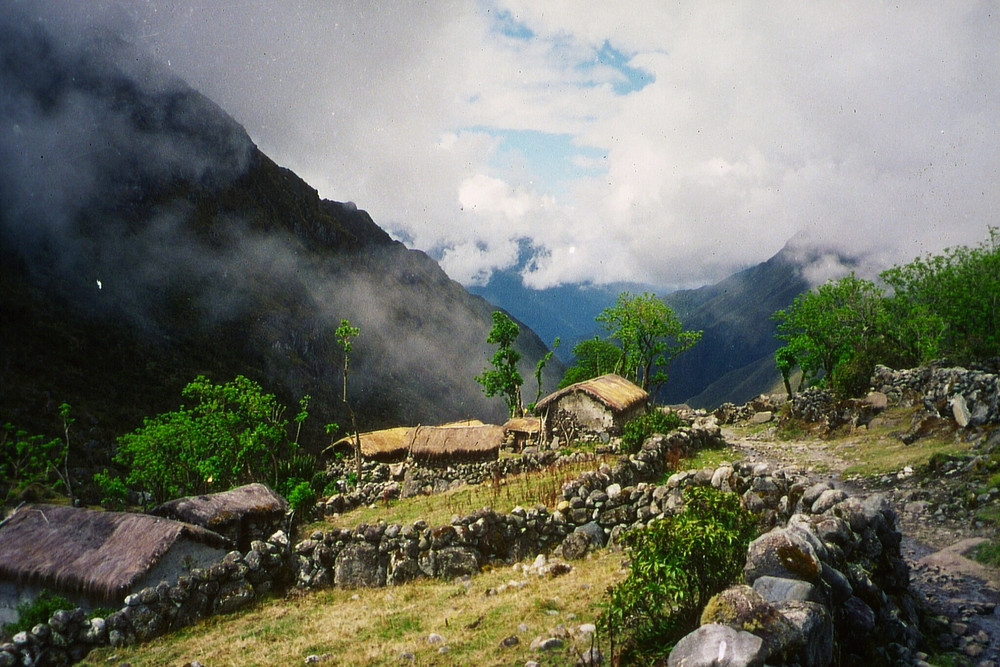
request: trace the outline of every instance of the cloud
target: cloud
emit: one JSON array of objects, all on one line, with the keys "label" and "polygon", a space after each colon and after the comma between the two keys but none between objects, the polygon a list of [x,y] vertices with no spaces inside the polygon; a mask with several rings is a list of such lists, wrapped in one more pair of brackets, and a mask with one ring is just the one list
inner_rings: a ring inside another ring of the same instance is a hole
[{"label": "cloud", "polygon": [[469,284],[486,280],[493,270],[515,266],[524,244],[538,252],[523,274],[537,288],[572,281],[635,280],[669,287],[710,282],[773,254],[797,233],[821,246],[903,262],[919,253],[981,240],[1000,211],[1000,138],[995,123],[1000,114],[1000,22],[991,3],[972,1],[907,5],[848,3],[835,6],[784,2],[739,6],[728,3],[628,3],[495,0],[476,2],[239,3],[189,0],[166,4],[136,0],[104,0],[70,12],[63,3],[31,3],[32,10],[74,28],[107,21],[233,114],[264,152],[304,177],[327,198],[357,201],[384,228],[438,258],[453,277]]}]

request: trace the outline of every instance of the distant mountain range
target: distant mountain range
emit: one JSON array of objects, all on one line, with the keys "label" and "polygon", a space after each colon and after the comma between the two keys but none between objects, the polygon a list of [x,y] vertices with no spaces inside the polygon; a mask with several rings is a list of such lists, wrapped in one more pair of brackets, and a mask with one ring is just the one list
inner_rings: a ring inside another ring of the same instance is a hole
[{"label": "distant mountain range", "polygon": [[[57,408],[62,401],[73,405],[75,442],[106,451],[115,436],[140,426],[143,418],[179,406],[182,387],[200,373],[219,383],[241,374],[259,382],[294,411],[301,395],[312,395],[304,442],[318,448],[326,441],[323,423],[349,423],[340,398],[342,353],[333,333],[343,318],[360,328],[353,350],[347,391],[363,427],[424,424],[471,417],[496,422],[505,418],[502,400],[485,397],[474,378],[487,364],[493,348],[486,343],[494,307],[448,278],[435,261],[394,241],[355,205],[321,200],[314,189],[259,151],[243,128],[216,105],[128,44],[109,38],[65,42],[54,39],[37,24],[5,22],[0,33],[0,217],[0,419],[38,433],[58,434]],[[531,378],[546,345],[525,325],[519,340],[525,378]],[[554,359],[546,370],[545,390],[553,389],[564,368]],[[533,378],[524,389],[534,395]]]},{"label": "distant mountain range", "polygon": [[669,370],[670,379],[661,389],[658,401],[668,404],[685,402],[694,407],[714,407],[726,401],[742,403],[775,387],[781,381],[772,357],[780,342],[775,337],[776,327],[770,316],[776,311],[789,306],[797,295],[814,286],[816,280],[827,275],[815,268],[832,265],[840,270],[857,264],[856,260],[844,257],[832,251],[806,246],[796,239],[767,261],[734,274],[714,285],[664,294],[647,285],[623,284],[606,286],[570,285],[538,291],[524,288],[515,270],[496,274],[485,287],[474,287],[469,290],[501,306],[529,324],[549,344],[557,336],[562,336],[562,346],[558,351],[568,366],[572,359],[571,348],[577,341],[604,333],[593,319],[606,307],[612,305],[620,291],[658,293],[677,315],[686,329],[703,330],[703,338],[698,344],[675,359]]}]

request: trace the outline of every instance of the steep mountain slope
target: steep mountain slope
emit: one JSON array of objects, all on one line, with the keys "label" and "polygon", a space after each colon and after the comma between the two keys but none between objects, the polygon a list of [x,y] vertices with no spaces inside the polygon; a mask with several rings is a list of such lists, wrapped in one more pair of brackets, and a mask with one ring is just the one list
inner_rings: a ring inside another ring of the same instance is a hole
[{"label": "steep mountain slope", "polygon": [[714,407],[727,400],[739,404],[771,389],[781,380],[772,356],[780,343],[775,337],[776,323],[770,318],[775,311],[788,307],[795,297],[829,275],[824,269],[831,268],[835,275],[856,264],[856,260],[840,256],[836,252],[802,245],[800,241],[793,239],[778,253],[765,262],[732,275],[718,283],[693,290],[684,290],[667,295],[664,301],[673,308],[686,328],[703,330],[703,338],[697,345],[676,358],[670,369],[670,378],[661,390],[660,401],[668,403],[687,402],[694,407]]},{"label": "steep mountain slope", "polygon": [[[493,306],[450,280],[432,259],[395,242],[355,205],[321,200],[314,189],[260,152],[243,129],[221,109],[129,45],[107,36],[71,41],[54,39],[41,25],[28,20],[0,22],[0,197],[0,296],[3,314],[0,330],[0,418],[37,431],[56,433],[55,408],[64,400],[74,406],[76,437],[99,450],[116,434],[139,426],[141,417],[178,406],[182,386],[202,372],[218,382],[246,374],[293,408],[301,395],[312,395],[305,442],[321,446],[323,423],[347,420],[340,401],[342,355],[332,332],[343,318],[362,329],[352,353],[349,394],[363,426],[426,423],[470,417],[496,421],[504,416],[500,399],[486,399],[474,379],[493,352],[486,342]],[[519,340],[527,378],[546,346],[526,327]],[[553,362],[545,379],[548,389],[561,377],[561,364]]]}]

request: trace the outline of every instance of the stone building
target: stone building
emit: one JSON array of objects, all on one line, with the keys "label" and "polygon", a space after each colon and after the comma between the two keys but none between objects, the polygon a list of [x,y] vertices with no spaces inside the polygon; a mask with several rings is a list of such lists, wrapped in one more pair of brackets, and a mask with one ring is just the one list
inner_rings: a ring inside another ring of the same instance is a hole
[{"label": "stone building", "polygon": [[628,380],[615,374],[608,374],[565,387],[543,398],[536,406],[536,412],[544,418],[547,439],[557,436],[565,442],[578,438],[594,438],[606,434],[610,436],[619,435],[625,423],[647,410],[649,396],[647,392]]}]

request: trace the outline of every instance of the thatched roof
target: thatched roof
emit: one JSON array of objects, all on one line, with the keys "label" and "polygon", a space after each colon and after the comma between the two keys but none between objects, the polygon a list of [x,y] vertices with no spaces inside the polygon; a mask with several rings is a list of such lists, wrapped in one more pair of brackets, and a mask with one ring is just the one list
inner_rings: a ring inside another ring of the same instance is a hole
[{"label": "thatched roof", "polygon": [[21,582],[30,582],[49,588],[100,597],[106,600],[118,600],[180,540],[190,540],[225,549],[226,541],[220,535],[203,528],[150,515],[101,511],[49,505],[27,505],[16,511],[0,529],[0,578]]},{"label": "thatched roof", "polygon": [[427,461],[442,460],[480,459],[497,456],[504,439],[504,432],[501,426],[480,424],[478,425],[448,425],[436,427],[416,427],[408,434],[408,444],[411,455],[414,459]]},{"label": "thatched roof", "polygon": [[[367,459],[388,462],[400,461],[406,458],[408,454],[414,428],[456,428],[482,425],[482,421],[472,419],[447,423],[437,427],[410,427],[406,426],[360,433],[361,447],[362,456]],[[334,452],[349,455],[353,454],[354,440],[355,435],[351,434],[333,443],[328,449]]]},{"label": "thatched roof", "polygon": [[223,492],[206,495],[185,497],[170,501],[153,508],[149,513],[159,516],[189,523],[215,530],[238,521],[245,517],[267,519],[277,516],[283,516],[288,510],[288,503],[284,498],[264,484],[254,483]]},{"label": "thatched roof", "polygon": [[570,385],[551,394],[542,399],[536,406],[537,411],[543,410],[554,402],[567,395],[578,392],[584,393],[592,397],[616,412],[622,412],[648,400],[648,393],[638,386],[626,379],[616,374],[607,374],[588,380]]},{"label": "thatched roof", "polygon": [[530,436],[539,434],[542,430],[542,419],[539,417],[524,417],[520,418],[512,418],[502,426],[505,433],[510,433],[514,432],[519,433],[526,434]]},{"label": "thatched roof", "polygon": [[[360,433],[361,447],[362,456],[368,459],[385,460],[404,459],[407,453],[406,435],[412,427],[397,427],[383,430]],[[328,449],[348,455],[353,453],[354,441],[354,435],[352,434],[333,443]]]}]

